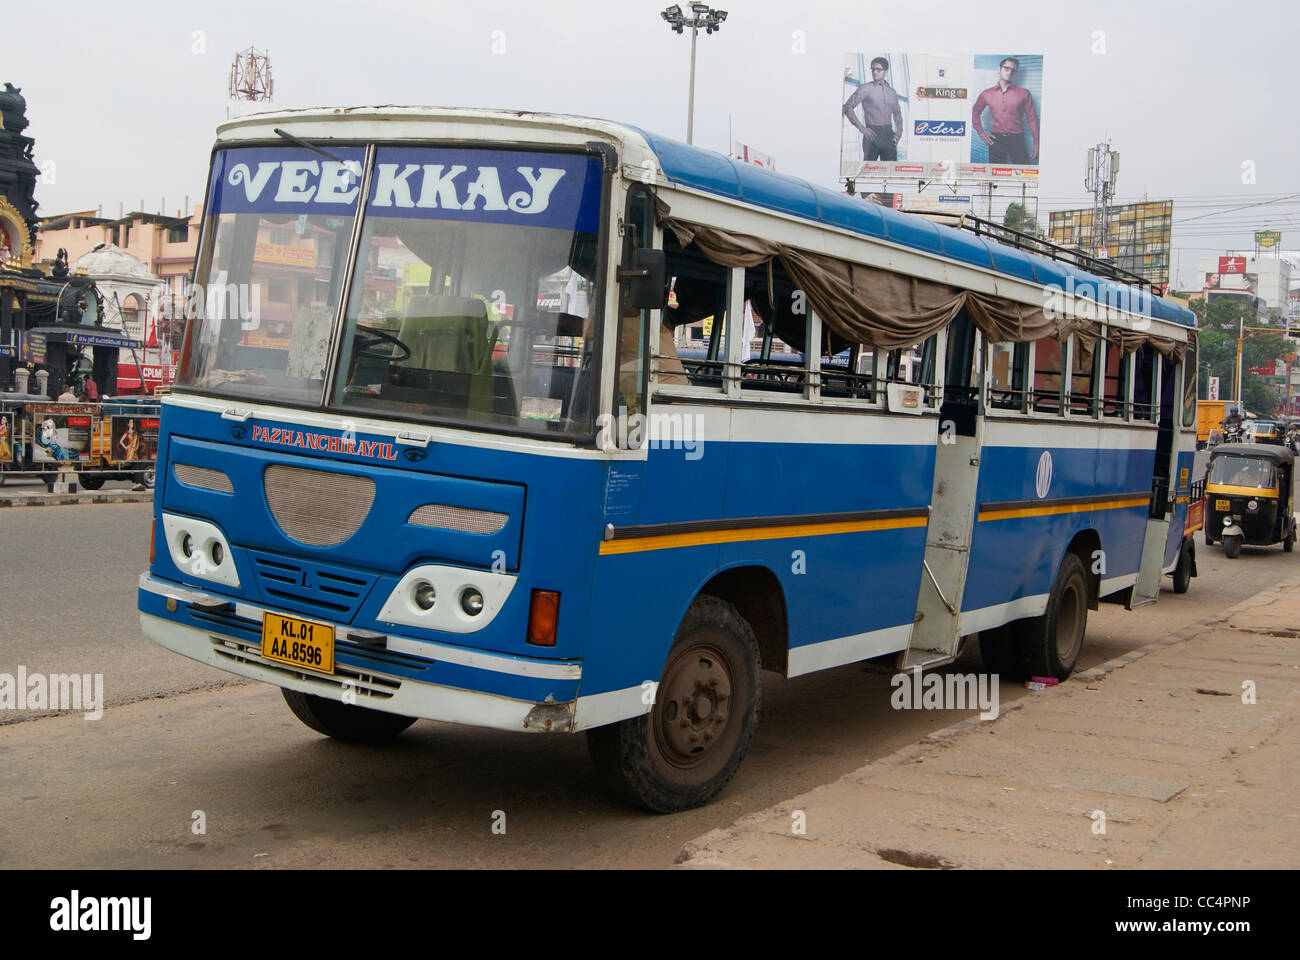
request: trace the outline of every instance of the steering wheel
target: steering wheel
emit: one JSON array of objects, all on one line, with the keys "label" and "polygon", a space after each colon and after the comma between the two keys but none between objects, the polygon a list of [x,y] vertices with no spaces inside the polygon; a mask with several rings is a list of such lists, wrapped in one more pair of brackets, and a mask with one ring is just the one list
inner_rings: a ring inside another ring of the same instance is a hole
[{"label": "steering wheel", "polygon": [[[353,336],[356,341],[354,357],[401,362],[408,360],[412,354],[411,348],[393,334],[381,329],[373,328],[365,328],[358,326],[354,331]],[[376,352],[373,348],[381,343],[389,343],[397,352],[387,353]]]}]

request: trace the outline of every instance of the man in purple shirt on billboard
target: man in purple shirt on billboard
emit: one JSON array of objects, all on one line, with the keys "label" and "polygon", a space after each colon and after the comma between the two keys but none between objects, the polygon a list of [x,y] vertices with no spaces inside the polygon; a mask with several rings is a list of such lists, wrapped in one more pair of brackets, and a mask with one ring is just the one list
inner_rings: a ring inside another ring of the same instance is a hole
[{"label": "man in purple shirt on billboard", "polygon": [[[1037,164],[1039,151],[1039,127],[1032,97],[1029,91],[1012,83],[1019,66],[1018,59],[1006,56],[1000,63],[998,84],[983,91],[975,103],[972,112],[972,124],[974,132],[989,145],[989,159],[990,163]],[[989,110],[992,122],[990,132],[986,132],[980,119],[985,108]],[[1026,147],[1024,129],[1027,124],[1032,146]]]},{"label": "man in purple shirt on billboard", "polygon": [[[903,133],[903,120],[898,95],[886,80],[889,64],[883,56],[871,60],[872,81],[860,85],[843,105],[843,115],[863,134],[863,155],[865,161],[897,161],[897,144]],[[861,104],[864,119],[858,120],[856,110]]]}]

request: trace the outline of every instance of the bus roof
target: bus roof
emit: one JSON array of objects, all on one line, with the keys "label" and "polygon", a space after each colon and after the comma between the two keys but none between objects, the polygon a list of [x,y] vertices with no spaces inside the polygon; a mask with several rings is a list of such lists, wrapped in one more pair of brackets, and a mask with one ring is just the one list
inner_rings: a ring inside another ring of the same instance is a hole
[{"label": "bus roof", "polygon": [[[953,228],[812,184],[800,178],[772,171],[630,126],[644,138],[657,157],[665,176],[671,181],[709,193],[818,222],[987,269],[1022,280],[1065,288],[1072,277],[1075,293],[1101,303],[1123,303],[1138,296],[1137,289],[1066,264]],[[1189,327],[1196,326],[1193,312],[1171,300],[1151,295],[1151,317]]]}]

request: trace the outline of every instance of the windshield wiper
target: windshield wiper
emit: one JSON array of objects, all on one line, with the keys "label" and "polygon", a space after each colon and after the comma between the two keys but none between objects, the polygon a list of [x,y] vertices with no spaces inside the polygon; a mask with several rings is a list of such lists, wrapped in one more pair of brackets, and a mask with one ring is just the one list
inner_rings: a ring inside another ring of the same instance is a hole
[{"label": "windshield wiper", "polygon": [[274,133],[292,143],[303,148],[310,150],[336,162],[345,163],[341,158],[318,146],[314,145],[302,140],[280,128],[273,128]]}]

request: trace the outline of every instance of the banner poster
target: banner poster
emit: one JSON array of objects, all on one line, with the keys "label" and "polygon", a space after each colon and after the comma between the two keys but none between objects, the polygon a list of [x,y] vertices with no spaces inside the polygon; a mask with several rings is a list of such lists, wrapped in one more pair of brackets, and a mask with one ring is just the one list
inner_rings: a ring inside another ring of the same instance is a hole
[{"label": "banner poster", "polygon": [[27,405],[32,446],[32,463],[68,463],[90,459],[95,406],[67,403],[33,403]]},{"label": "banner poster", "polygon": [[841,99],[841,178],[902,179],[926,178],[1032,182],[1038,178],[1041,137],[1043,56],[1038,54],[1001,53],[943,55],[868,51],[846,54]]},{"label": "banner poster", "polygon": [[113,462],[122,463],[130,463],[155,460],[157,455],[159,424],[159,418],[121,415],[115,415],[110,418],[110,436],[111,444],[108,459]]},{"label": "banner poster", "polygon": [[16,440],[14,434],[14,418],[11,412],[0,412],[0,464],[10,464],[15,460]]}]

